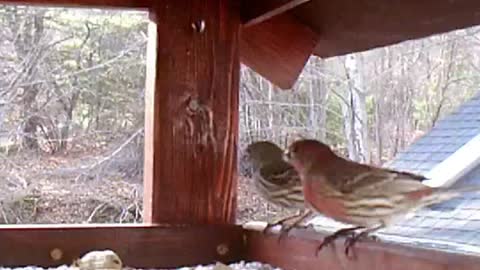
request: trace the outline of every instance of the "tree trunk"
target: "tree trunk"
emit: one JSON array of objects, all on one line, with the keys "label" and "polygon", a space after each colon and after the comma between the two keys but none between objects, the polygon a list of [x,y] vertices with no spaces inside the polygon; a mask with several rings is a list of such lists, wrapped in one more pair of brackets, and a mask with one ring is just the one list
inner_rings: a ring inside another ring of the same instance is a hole
[{"label": "tree trunk", "polygon": [[351,54],[345,57],[345,68],[349,83],[349,87],[346,100],[350,103],[348,104],[344,104],[343,108],[345,133],[348,140],[348,151],[350,159],[361,162],[370,162],[370,158],[368,138],[368,122],[366,106],[366,94],[364,90],[363,78],[358,70],[359,55]]},{"label": "tree trunk", "polygon": [[315,136],[320,140],[324,141],[326,138],[326,119],[328,90],[325,86],[323,77],[319,75],[324,69],[324,61],[316,57],[312,59],[312,75],[310,87],[310,100],[311,104],[310,119],[311,124],[315,129]]}]

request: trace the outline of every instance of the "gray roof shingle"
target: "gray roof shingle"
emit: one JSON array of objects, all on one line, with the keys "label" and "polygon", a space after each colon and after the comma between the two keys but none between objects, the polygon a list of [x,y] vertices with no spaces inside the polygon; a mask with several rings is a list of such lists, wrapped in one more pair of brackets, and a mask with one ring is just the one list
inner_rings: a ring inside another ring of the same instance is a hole
[{"label": "gray roof shingle", "polygon": [[409,147],[398,154],[394,160],[387,166],[391,168],[402,170],[407,170],[412,172],[424,174],[451,155],[474,137],[480,133],[480,94],[477,94],[454,112],[440,120],[426,135],[420,138]]}]

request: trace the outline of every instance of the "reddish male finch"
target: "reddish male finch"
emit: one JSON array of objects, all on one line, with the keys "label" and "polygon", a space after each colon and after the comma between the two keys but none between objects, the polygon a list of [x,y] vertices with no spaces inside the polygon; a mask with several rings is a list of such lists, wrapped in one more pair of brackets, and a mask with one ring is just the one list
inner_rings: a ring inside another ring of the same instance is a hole
[{"label": "reddish male finch", "polygon": [[[288,209],[294,209],[299,210],[296,215],[290,216],[268,225],[264,231],[274,226],[278,225],[282,225],[282,232],[286,232],[298,224],[312,214],[312,211],[305,208],[302,185],[298,174],[292,166],[283,160],[283,150],[274,143],[267,141],[257,141],[247,146],[244,154],[241,158],[241,163],[248,168],[252,176],[255,188],[262,197],[275,205]],[[288,226],[285,225],[286,221],[294,220],[294,222]]]},{"label": "reddish male finch", "polygon": [[[421,183],[426,177],[407,172],[375,167],[345,159],[335,154],[330,147],[316,140],[304,139],[293,142],[284,153],[284,160],[293,166],[299,174],[303,185],[303,192],[306,204],[316,212],[340,222],[354,225],[354,227],[342,229],[325,238],[317,251],[341,235],[348,235],[345,244],[345,251],[347,255],[356,241],[375,231],[389,226],[405,218],[411,213],[423,207],[460,196],[465,192],[480,192],[480,186],[453,189],[451,188],[433,188]],[[353,235],[354,231],[362,229],[361,233]]]}]

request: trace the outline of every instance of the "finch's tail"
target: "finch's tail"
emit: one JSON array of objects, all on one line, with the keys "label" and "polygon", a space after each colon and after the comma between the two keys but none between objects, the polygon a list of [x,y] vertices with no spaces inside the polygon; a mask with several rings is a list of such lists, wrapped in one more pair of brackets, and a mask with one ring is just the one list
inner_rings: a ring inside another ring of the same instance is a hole
[{"label": "finch's tail", "polygon": [[444,201],[452,199],[456,197],[459,197],[466,193],[480,193],[480,186],[465,186],[467,187],[453,188],[434,188],[430,194],[421,198],[422,203],[426,206],[429,205],[440,203]]}]

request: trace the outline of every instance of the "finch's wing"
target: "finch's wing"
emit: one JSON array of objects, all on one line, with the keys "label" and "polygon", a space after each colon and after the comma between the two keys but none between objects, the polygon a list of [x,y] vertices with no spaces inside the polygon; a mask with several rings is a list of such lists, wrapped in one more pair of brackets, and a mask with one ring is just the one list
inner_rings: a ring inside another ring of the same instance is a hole
[{"label": "finch's wing", "polygon": [[288,164],[284,162],[275,162],[277,163],[272,163],[265,166],[260,170],[260,175],[267,181],[278,186],[282,186],[301,185],[300,177],[297,172],[293,167]]},{"label": "finch's wing", "polygon": [[362,192],[370,193],[374,190],[383,190],[386,192],[392,189],[398,192],[407,192],[426,187],[421,181],[428,179],[424,176],[407,172],[375,167],[345,160],[343,162],[342,170],[338,172],[337,179],[341,179],[334,184],[344,193],[364,193]]},{"label": "finch's wing", "polygon": [[256,185],[259,190],[269,201],[286,208],[303,208],[304,204],[303,187],[299,176],[294,168],[287,164],[287,166],[279,164],[270,164],[269,166],[265,166],[261,169],[257,179]]}]

